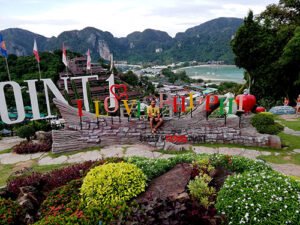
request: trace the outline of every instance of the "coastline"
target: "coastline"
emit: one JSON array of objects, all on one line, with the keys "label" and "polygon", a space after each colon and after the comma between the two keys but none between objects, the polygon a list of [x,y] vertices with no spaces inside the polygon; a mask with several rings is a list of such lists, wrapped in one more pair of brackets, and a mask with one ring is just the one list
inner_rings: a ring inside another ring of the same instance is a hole
[{"label": "coastline", "polygon": [[236,65],[230,65],[210,64],[202,64],[204,65],[199,65],[184,67],[173,70],[175,73],[179,71],[185,71],[188,76],[194,79],[201,79],[205,81],[212,81],[216,83],[227,82],[234,82],[239,84],[243,84],[246,82],[243,78],[243,70],[239,69]]},{"label": "coastline", "polygon": [[207,67],[236,67],[236,65],[232,64],[233,65],[221,64],[223,65],[219,64],[204,64],[202,65],[198,65],[192,66],[182,67],[175,69],[174,70],[174,71],[179,70],[191,68],[204,67],[204,68]]}]

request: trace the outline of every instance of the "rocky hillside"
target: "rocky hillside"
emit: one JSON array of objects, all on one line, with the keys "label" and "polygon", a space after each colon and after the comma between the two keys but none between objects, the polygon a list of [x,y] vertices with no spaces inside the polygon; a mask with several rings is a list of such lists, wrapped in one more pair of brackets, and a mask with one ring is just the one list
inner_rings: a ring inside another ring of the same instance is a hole
[{"label": "rocky hillside", "polygon": [[36,38],[38,43],[39,51],[53,51],[61,48],[63,42],[70,50],[84,54],[90,48],[93,60],[96,61],[100,56],[101,52],[107,52],[108,50],[113,53],[116,60],[125,60],[131,63],[143,62],[164,63],[195,60],[200,61],[217,60],[221,60],[227,63],[233,63],[233,55],[230,45],[230,40],[242,23],[243,19],[233,18],[218,18],[188,29],[184,32],[177,33],[174,39],[165,32],[151,29],[147,29],[142,32],[134,32],[122,38],[115,37],[109,32],[102,31],[93,27],[89,27],[79,30],[66,31],[62,33],[57,37],[48,38],[22,29],[13,28],[0,31],[6,41],[8,52],[19,56],[32,54],[33,39]]}]

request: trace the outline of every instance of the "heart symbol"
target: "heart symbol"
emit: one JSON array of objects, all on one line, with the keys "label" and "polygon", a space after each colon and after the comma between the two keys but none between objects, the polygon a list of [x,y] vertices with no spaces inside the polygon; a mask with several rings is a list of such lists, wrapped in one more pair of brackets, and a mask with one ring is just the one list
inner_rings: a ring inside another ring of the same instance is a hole
[{"label": "heart symbol", "polygon": [[[127,86],[124,84],[115,84],[110,87],[110,91],[114,96],[117,100],[119,100],[123,97],[125,97],[125,99],[128,99],[127,90]],[[118,93],[116,93],[117,91],[118,89]],[[115,91],[113,90],[114,88],[115,90]]]}]

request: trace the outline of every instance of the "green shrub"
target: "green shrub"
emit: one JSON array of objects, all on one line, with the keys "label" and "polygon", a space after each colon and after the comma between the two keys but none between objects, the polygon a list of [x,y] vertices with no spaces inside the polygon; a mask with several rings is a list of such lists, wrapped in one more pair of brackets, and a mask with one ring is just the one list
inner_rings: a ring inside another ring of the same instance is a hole
[{"label": "green shrub", "polygon": [[211,165],[215,167],[223,167],[233,172],[242,173],[246,171],[254,171],[258,172],[266,170],[272,170],[272,168],[268,165],[261,161],[257,161],[239,156],[231,156],[225,155],[215,154],[210,156]]},{"label": "green shrub", "polygon": [[251,119],[251,124],[255,127],[262,125],[270,125],[274,124],[274,119],[272,114],[262,113],[261,113],[254,115]]},{"label": "green shrub", "polygon": [[182,163],[190,163],[199,158],[200,159],[207,155],[203,155],[199,154],[200,155],[192,154],[180,154],[182,155],[177,155],[174,157],[166,159],[157,159],[159,158],[154,159],[141,157],[135,157],[125,158],[125,161],[134,164],[143,171],[146,176],[147,176],[148,180],[151,180],[156,177],[161,175],[171,169],[177,164]]},{"label": "green shrub", "polygon": [[4,199],[0,198],[0,225],[17,225],[22,224],[21,220],[23,219],[25,215],[23,210],[21,206],[19,206],[16,202],[9,199]]},{"label": "green shrub", "polygon": [[19,127],[16,132],[19,137],[22,138],[26,138],[28,142],[29,140],[30,142],[30,138],[35,135],[35,129],[30,125],[25,125],[20,127]]},{"label": "green shrub", "polygon": [[173,161],[172,161],[169,159],[155,159],[139,157],[130,157],[132,158],[127,158],[126,161],[135,165],[140,169],[141,169],[146,176],[147,176],[148,180],[151,180],[156,177],[166,172],[170,169],[175,166]]},{"label": "green shrub", "polygon": [[112,207],[115,207],[122,203],[127,201],[136,196],[145,190],[146,182],[146,177],[142,171],[136,166],[132,164],[126,163],[120,162],[122,163],[110,163],[100,166],[96,167],[88,172],[86,176],[83,181],[83,184],[80,191],[82,198],[82,202],[88,207],[95,207],[104,208],[108,205]]},{"label": "green shrub", "polygon": [[299,183],[283,175],[273,171],[262,171],[259,173],[253,171],[235,175],[228,178],[218,194],[216,207],[219,212],[226,215],[229,224],[269,225],[272,224],[299,224],[300,218],[300,203],[299,199],[300,193],[300,188]]},{"label": "green shrub", "polygon": [[259,133],[271,134],[272,135],[277,134],[282,131],[284,127],[281,125],[277,123],[275,123],[273,114],[269,113],[265,112],[267,113],[263,113],[257,114],[251,118],[251,124],[256,128]]},{"label": "green shrub", "polygon": [[197,176],[195,179],[190,181],[188,185],[188,188],[192,197],[199,201],[200,204],[206,208],[207,208],[215,202],[211,200],[211,198],[216,192],[214,188],[208,186],[209,183],[212,179],[209,175],[205,174],[200,175],[202,176]]}]

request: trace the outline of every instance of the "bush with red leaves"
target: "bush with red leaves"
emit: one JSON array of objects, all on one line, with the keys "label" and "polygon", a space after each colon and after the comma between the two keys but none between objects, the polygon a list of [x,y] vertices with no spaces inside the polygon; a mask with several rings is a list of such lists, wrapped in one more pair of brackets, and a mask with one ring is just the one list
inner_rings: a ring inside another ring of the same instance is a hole
[{"label": "bush with red leaves", "polygon": [[18,177],[8,181],[7,186],[8,191],[12,193],[17,197],[20,192],[20,187],[27,186],[33,186],[38,190],[42,192],[47,192],[53,189],[64,185],[72,180],[78,179],[84,176],[90,169],[90,168],[104,163],[104,161],[99,161],[95,162],[91,161],[86,161],[86,162],[66,167],[61,169],[57,169],[47,173],[43,174],[39,173],[35,173],[35,172],[30,175],[23,177]]},{"label": "bush with red leaves", "polygon": [[30,142],[24,141],[17,145],[13,147],[13,152],[17,153],[18,154],[28,154],[40,152],[47,152],[51,150],[52,146],[52,141],[50,140],[48,141],[37,143],[35,143],[31,141]]}]

